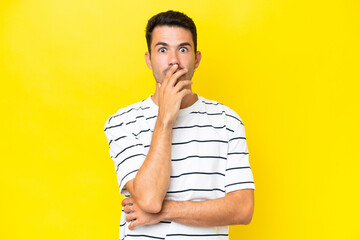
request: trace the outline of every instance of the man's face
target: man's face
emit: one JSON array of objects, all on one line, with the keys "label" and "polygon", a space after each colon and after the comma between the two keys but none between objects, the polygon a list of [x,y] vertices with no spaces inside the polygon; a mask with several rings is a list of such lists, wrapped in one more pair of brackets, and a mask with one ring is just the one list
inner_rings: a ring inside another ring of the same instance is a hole
[{"label": "man's face", "polygon": [[178,79],[180,80],[191,80],[195,70],[198,66],[201,58],[201,53],[198,51],[195,58],[194,47],[191,31],[184,28],[172,26],[158,26],[154,28],[152,35],[151,50],[151,57],[149,53],[144,54],[148,66],[153,72],[156,82],[162,83],[166,73],[173,64],[178,64],[179,68],[177,69],[185,68],[189,71]]}]

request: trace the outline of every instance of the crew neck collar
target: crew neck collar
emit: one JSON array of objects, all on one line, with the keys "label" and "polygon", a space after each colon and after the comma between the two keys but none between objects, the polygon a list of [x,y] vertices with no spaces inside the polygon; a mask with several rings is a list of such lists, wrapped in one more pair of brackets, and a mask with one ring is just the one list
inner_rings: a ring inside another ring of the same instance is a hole
[{"label": "crew neck collar", "polygon": [[[185,108],[179,110],[178,116],[176,117],[182,117],[187,115],[191,112],[199,109],[202,98],[202,97],[197,94],[197,93],[193,93],[197,95],[198,100],[191,105]],[[154,95],[150,95],[147,100],[148,100],[151,110],[156,114],[158,114],[158,105],[155,104],[152,99],[152,98],[150,97]]]}]

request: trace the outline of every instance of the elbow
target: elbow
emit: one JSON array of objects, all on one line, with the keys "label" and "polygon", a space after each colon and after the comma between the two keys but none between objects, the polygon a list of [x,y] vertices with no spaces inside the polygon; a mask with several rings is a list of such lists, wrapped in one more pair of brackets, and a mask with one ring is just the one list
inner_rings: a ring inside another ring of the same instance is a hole
[{"label": "elbow", "polygon": [[251,223],[252,218],[253,214],[251,214],[253,213],[249,214],[243,219],[242,223],[243,225],[247,225]]},{"label": "elbow", "polygon": [[138,202],[139,207],[144,211],[150,213],[159,213],[161,211],[162,207],[162,201],[152,199],[148,197],[144,199],[139,201]]},{"label": "elbow", "polygon": [[144,189],[137,190],[135,182],[130,193],[134,198],[139,208],[145,212],[150,213],[158,213],[161,211],[164,198],[160,196],[156,193],[153,192],[155,191],[144,191]]},{"label": "elbow", "polygon": [[252,206],[247,206],[249,207],[245,207],[238,213],[235,222],[236,220],[236,224],[246,225],[250,224],[253,216],[254,207]]},{"label": "elbow", "polygon": [[254,207],[253,205],[249,207],[248,207],[246,211],[245,217],[243,221],[243,224],[246,225],[250,224],[251,221],[253,216]]},{"label": "elbow", "polygon": [[254,198],[253,191],[251,188],[250,190],[246,190],[238,191],[228,194],[234,197],[234,204],[235,204],[233,209],[235,214],[233,214],[233,220],[234,224],[249,225],[252,220],[254,209]]}]

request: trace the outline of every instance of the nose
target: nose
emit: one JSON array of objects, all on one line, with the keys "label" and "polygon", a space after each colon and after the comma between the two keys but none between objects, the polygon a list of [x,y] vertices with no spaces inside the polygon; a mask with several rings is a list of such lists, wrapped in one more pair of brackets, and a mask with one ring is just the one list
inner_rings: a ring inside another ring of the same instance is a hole
[{"label": "nose", "polygon": [[168,58],[169,65],[171,65],[178,64],[179,67],[180,65],[179,57],[177,51],[171,51],[173,50],[169,51]]}]

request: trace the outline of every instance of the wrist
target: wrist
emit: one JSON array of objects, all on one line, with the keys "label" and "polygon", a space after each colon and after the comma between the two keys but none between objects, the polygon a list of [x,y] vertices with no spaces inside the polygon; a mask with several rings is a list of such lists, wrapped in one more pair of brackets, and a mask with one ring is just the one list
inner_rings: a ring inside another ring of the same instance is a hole
[{"label": "wrist", "polygon": [[180,201],[164,200],[163,203],[161,214],[161,220],[168,220],[177,222],[178,221],[183,218],[182,214],[184,213],[183,209],[187,208],[187,206],[189,202],[187,201]]},{"label": "wrist", "polygon": [[[168,200],[164,200],[163,203],[162,210],[160,216],[160,220],[169,220],[173,221],[176,218],[173,213],[177,211],[174,209],[175,205],[174,206],[175,201]],[[171,211],[174,210],[176,211]]]},{"label": "wrist", "polygon": [[169,119],[163,118],[165,117],[158,116],[156,123],[157,127],[162,130],[172,130],[172,128],[174,123],[175,122]]}]

